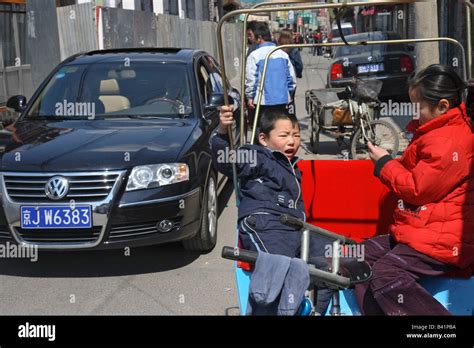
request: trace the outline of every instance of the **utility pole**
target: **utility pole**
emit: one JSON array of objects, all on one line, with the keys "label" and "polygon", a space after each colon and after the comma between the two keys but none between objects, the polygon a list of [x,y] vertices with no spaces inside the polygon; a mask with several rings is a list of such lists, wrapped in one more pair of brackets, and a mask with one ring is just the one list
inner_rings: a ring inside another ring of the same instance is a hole
[{"label": "utility pole", "polygon": [[[411,5],[412,9],[413,19],[410,24],[414,25],[414,31],[413,33],[415,38],[424,38],[437,37],[439,36],[438,25],[438,12],[437,1],[431,2],[418,2]],[[429,65],[439,63],[439,42],[434,42],[432,43],[422,43],[416,45],[417,69],[419,70]]]},{"label": "utility pole", "polygon": [[216,4],[218,13],[218,17],[219,21],[223,16],[224,14],[223,5],[223,0],[216,0]]}]

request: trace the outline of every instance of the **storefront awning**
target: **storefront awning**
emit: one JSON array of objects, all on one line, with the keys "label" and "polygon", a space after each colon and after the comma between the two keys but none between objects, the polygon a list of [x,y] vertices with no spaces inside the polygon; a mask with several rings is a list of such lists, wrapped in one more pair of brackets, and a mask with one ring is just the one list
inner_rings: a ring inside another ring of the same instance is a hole
[{"label": "storefront awning", "polygon": [[383,6],[369,6],[365,7],[360,10],[360,14],[364,16],[370,16],[375,15],[381,13],[385,13],[393,11],[395,9],[396,5],[385,5]]}]

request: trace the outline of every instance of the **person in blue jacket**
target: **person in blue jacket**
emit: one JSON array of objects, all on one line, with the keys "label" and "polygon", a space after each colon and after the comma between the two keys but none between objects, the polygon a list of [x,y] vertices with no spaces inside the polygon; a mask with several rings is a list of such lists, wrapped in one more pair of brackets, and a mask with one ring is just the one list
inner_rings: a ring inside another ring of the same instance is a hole
[{"label": "person in blue jacket", "polygon": [[251,110],[255,109],[260,94],[262,94],[261,98],[261,110],[272,109],[285,109],[291,100],[291,96],[296,88],[296,78],[294,69],[287,53],[282,50],[277,50],[270,56],[262,92],[260,90],[260,83],[263,73],[265,59],[268,53],[274,49],[276,45],[272,40],[271,32],[266,24],[261,23],[256,26],[255,34],[257,41],[257,49],[250,53],[247,60],[246,71],[245,93],[248,101],[248,106]]},{"label": "person in blue jacket", "polygon": [[[233,123],[233,106],[221,106],[219,130],[212,138],[212,161],[215,168],[226,176],[232,176],[232,164],[235,164],[240,183],[241,198],[238,213],[239,238],[244,249],[282,255],[290,257],[299,257],[301,249],[301,232],[292,227],[282,224],[279,219],[282,214],[286,214],[302,220],[306,219],[301,187],[301,173],[296,165],[298,159],[296,155],[301,143],[300,128],[297,119],[285,110],[268,110],[264,112],[260,120],[258,137],[259,145],[245,145],[240,147],[233,153],[229,152],[229,142],[226,128]],[[333,243],[324,237],[311,236],[310,249],[310,257],[323,256],[327,245]],[[319,289],[316,312],[324,314],[332,292],[326,289]]]}]

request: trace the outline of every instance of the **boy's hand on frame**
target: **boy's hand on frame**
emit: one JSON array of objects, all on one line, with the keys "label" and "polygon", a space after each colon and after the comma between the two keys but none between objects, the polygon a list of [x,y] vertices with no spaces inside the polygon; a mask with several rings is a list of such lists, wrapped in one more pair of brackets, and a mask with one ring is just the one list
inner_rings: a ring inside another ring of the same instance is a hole
[{"label": "boy's hand on frame", "polygon": [[233,106],[225,106],[225,105],[220,107],[220,112],[219,116],[220,120],[219,125],[219,133],[223,134],[227,134],[228,126],[232,126],[234,120],[233,117]]},{"label": "boy's hand on frame", "polygon": [[255,109],[255,105],[253,99],[249,99],[248,102],[248,108],[252,110]]},{"label": "boy's hand on frame", "polygon": [[376,162],[381,158],[387,155],[390,155],[389,152],[379,147],[374,145],[370,142],[368,142],[368,148],[370,157],[372,160],[372,161]]}]

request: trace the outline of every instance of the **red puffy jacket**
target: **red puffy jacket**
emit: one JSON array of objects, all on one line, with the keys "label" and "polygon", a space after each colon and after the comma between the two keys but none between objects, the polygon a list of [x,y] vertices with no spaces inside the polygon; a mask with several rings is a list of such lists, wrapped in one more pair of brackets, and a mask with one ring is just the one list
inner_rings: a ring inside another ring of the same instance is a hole
[{"label": "red puffy jacket", "polygon": [[466,108],[463,104],[420,126],[416,121],[410,125],[416,128],[413,139],[401,159],[391,160],[382,165],[379,174],[380,180],[400,198],[398,206],[394,213],[394,222],[390,227],[390,231],[398,242],[406,244],[418,251],[445,263],[464,269],[474,264],[474,136],[470,119],[466,116]]}]

